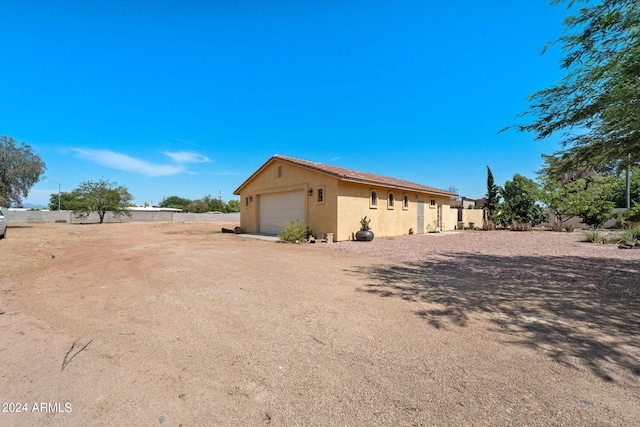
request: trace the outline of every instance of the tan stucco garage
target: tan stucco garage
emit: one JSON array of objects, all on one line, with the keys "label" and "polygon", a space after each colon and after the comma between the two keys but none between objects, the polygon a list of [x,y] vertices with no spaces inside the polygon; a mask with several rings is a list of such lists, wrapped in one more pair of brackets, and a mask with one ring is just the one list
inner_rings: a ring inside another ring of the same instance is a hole
[{"label": "tan stucco garage", "polygon": [[295,219],[307,225],[315,233],[333,233],[335,241],[352,239],[352,234],[359,230],[360,219],[366,216],[371,220],[371,227],[376,236],[381,237],[408,234],[411,228],[416,234],[452,230],[456,227],[457,215],[450,207],[451,197],[456,197],[454,193],[398,179],[275,154],[233,192],[241,198],[241,226],[246,232],[279,233],[287,222]]}]

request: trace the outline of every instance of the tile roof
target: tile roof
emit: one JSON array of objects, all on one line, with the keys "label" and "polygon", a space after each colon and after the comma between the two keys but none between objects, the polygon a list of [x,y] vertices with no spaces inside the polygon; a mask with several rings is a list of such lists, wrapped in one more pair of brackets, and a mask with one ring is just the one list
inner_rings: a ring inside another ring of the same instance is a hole
[{"label": "tile roof", "polygon": [[269,163],[274,160],[278,160],[317,171],[323,173],[333,176],[341,180],[382,186],[448,196],[458,196],[455,193],[407,181],[385,176],[329,165],[276,154],[273,156],[241,185],[237,189],[233,194],[239,194],[240,189],[256,175]]}]

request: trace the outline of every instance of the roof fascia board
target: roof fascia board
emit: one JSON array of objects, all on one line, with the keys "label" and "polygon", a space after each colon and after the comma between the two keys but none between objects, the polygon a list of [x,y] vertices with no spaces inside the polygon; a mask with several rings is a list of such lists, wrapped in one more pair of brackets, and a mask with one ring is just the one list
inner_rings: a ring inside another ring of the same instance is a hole
[{"label": "roof fascia board", "polygon": [[361,180],[342,177],[341,180],[343,181],[366,185],[372,185],[380,187],[402,190],[415,192],[427,194],[431,194],[447,196],[454,196],[454,193],[433,191],[427,190],[406,186],[401,186],[393,185],[381,182],[369,180]]}]

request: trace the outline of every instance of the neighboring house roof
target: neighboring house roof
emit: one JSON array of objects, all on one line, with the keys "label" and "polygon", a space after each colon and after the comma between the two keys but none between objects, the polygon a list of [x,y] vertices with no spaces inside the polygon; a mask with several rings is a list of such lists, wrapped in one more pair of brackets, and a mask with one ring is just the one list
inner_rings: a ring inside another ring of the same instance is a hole
[{"label": "neighboring house roof", "polygon": [[234,194],[238,195],[243,187],[257,175],[271,162],[277,160],[314,170],[337,178],[341,180],[360,183],[421,192],[449,196],[458,196],[455,193],[395,178],[329,165],[275,154],[266,162],[234,191]]},{"label": "neighboring house roof", "polygon": [[[483,207],[485,202],[485,199],[475,199],[466,197],[462,197],[462,200],[452,200],[450,203],[450,207],[455,208],[461,208],[472,205],[477,208]],[[474,202],[472,203],[466,203],[465,205],[465,202]]]}]

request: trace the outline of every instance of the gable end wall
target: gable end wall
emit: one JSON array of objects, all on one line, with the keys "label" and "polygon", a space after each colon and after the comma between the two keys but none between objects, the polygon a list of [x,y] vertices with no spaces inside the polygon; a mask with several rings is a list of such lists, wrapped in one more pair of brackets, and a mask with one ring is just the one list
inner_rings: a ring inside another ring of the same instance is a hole
[{"label": "gable end wall", "polygon": [[[259,218],[260,195],[290,191],[302,190],[305,194],[305,222],[310,228],[314,234],[323,233],[335,233],[336,227],[337,178],[285,162],[275,160],[265,166],[263,170],[242,188],[240,195],[241,211],[241,227],[247,232],[260,232]],[[324,202],[317,203],[317,192],[319,188],[323,188],[324,194]],[[246,198],[252,198],[247,207]],[[281,170],[281,176],[277,176],[279,166]],[[312,190],[312,195],[308,195],[309,190]]]}]

